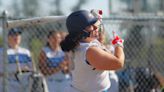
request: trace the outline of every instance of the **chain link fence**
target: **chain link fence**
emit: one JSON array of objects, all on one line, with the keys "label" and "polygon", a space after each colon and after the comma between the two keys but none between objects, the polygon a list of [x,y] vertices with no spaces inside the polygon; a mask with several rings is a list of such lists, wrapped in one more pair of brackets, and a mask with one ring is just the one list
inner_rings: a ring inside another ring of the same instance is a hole
[{"label": "chain link fence", "polygon": [[[161,73],[161,75],[164,75],[164,65],[163,67],[164,61],[164,56],[163,58],[164,52],[164,30],[163,32],[164,24],[164,17],[152,16],[126,16],[128,17],[122,16],[112,16],[103,20],[104,25],[106,34],[106,41],[108,44],[112,37],[112,31],[114,31],[120,36],[124,39],[124,49],[126,57],[125,65],[124,69],[117,71],[117,74],[119,78],[119,92],[150,92],[150,90],[155,89],[159,86],[159,81],[154,77],[154,73],[157,72]],[[21,46],[28,49],[31,53],[32,60],[33,64],[33,70],[36,71],[29,75],[33,77],[30,83],[29,87],[20,85],[20,89],[16,92],[25,92],[25,87],[28,92],[44,92],[45,90],[44,85],[43,85],[46,81],[38,71],[39,70],[38,61],[39,55],[42,49],[47,43],[47,36],[51,30],[52,31],[63,32],[61,31],[67,32],[65,25],[65,16],[61,17],[44,17],[40,18],[18,19],[7,19],[5,24],[1,23],[0,34],[0,43],[1,47],[6,46],[7,42],[2,39],[7,39],[7,35],[10,28],[18,28],[22,30],[21,38],[22,36]],[[5,90],[11,90],[10,85],[11,84],[9,80],[3,81],[5,85],[2,86],[4,92],[9,92]],[[1,79],[6,79],[10,77],[8,71],[10,70],[9,63],[4,64],[8,68],[4,71],[1,71],[2,75],[5,72],[9,76],[4,77],[0,75]],[[2,17],[0,21],[4,21],[6,18]],[[6,35],[2,34],[6,31]],[[7,26],[3,28],[3,25]],[[1,59],[1,65],[3,62]],[[3,57],[6,58],[8,57]],[[45,82],[40,82],[43,81]],[[13,89],[14,91],[14,86]]]},{"label": "chain link fence", "polygon": [[125,42],[124,43],[125,47],[124,49],[126,57],[126,60],[124,69],[117,72],[118,73],[120,85],[119,84],[120,90],[120,92],[150,92],[151,89],[156,89],[159,84],[158,80],[153,76],[158,72],[159,72],[163,75],[164,75],[163,68],[164,60],[163,56],[164,52],[163,53],[164,46],[163,41],[164,43],[164,35],[163,26],[164,28],[163,21],[163,17],[152,16],[148,16],[144,17],[145,16],[140,17],[132,16],[129,16],[125,17],[111,17],[111,19],[108,19],[104,20],[104,24],[106,29],[107,29],[110,35],[113,30],[115,31],[124,38]]}]

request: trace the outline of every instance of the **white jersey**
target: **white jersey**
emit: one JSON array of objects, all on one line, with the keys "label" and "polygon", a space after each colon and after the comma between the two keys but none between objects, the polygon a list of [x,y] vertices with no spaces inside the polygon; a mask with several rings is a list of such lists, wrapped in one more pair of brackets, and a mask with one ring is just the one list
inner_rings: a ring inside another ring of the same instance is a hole
[{"label": "white jersey", "polygon": [[110,87],[109,72],[104,70],[104,71],[93,69],[95,68],[91,66],[93,65],[89,65],[86,60],[86,51],[87,51],[89,47],[94,46],[101,48],[102,48],[100,43],[96,40],[93,41],[89,43],[80,43],[80,47],[76,49],[74,59],[75,68],[72,72],[72,86],[81,92],[102,92],[106,90]]}]

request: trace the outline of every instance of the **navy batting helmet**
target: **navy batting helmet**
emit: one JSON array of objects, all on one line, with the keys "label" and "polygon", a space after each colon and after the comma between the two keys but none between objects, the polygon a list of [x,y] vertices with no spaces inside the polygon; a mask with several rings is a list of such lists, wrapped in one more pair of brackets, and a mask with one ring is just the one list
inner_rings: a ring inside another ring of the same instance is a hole
[{"label": "navy batting helmet", "polygon": [[95,23],[97,22],[95,21],[99,20],[97,18],[93,16],[94,15],[89,12],[90,11],[83,10],[78,10],[80,11],[76,11],[70,14],[67,19],[66,21],[66,25],[69,33],[75,33],[83,31],[86,27]]}]

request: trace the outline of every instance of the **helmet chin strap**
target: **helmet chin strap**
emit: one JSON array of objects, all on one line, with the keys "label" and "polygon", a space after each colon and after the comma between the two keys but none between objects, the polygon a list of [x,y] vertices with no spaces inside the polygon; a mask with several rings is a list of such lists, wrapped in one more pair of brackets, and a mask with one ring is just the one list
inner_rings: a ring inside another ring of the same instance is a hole
[{"label": "helmet chin strap", "polygon": [[86,30],[83,30],[81,35],[83,40],[84,39],[86,39],[84,38],[90,37],[91,32],[87,32]]},{"label": "helmet chin strap", "polygon": [[[88,32],[85,30],[84,29],[81,35],[83,39],[88,38],[86,37],[91,37],[91,32]],[[98,39],[98,36],[94,36],[96,37],[92,37]]]}]

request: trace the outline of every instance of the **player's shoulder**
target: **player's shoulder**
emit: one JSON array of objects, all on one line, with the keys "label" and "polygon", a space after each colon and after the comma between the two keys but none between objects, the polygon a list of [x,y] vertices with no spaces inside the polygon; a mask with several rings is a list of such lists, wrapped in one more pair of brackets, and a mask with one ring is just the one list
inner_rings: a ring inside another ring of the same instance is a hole
[{"label": "player's shoulder", "polygon": [[26,48],[22,47],[19,47],[19,50],[20,52],[30,54],[30,50]]},{"label": "player's shoulder", "polygon": [[47,46],[46,46],[42,48],[42,52],[43,50],[46,54],[46,52],[50,52],[52,50]]},{"label": "player's shoulder", "polygon": [[29,49],[23,47],[19,47],[19,50],[25,51],[29,51]]}]

